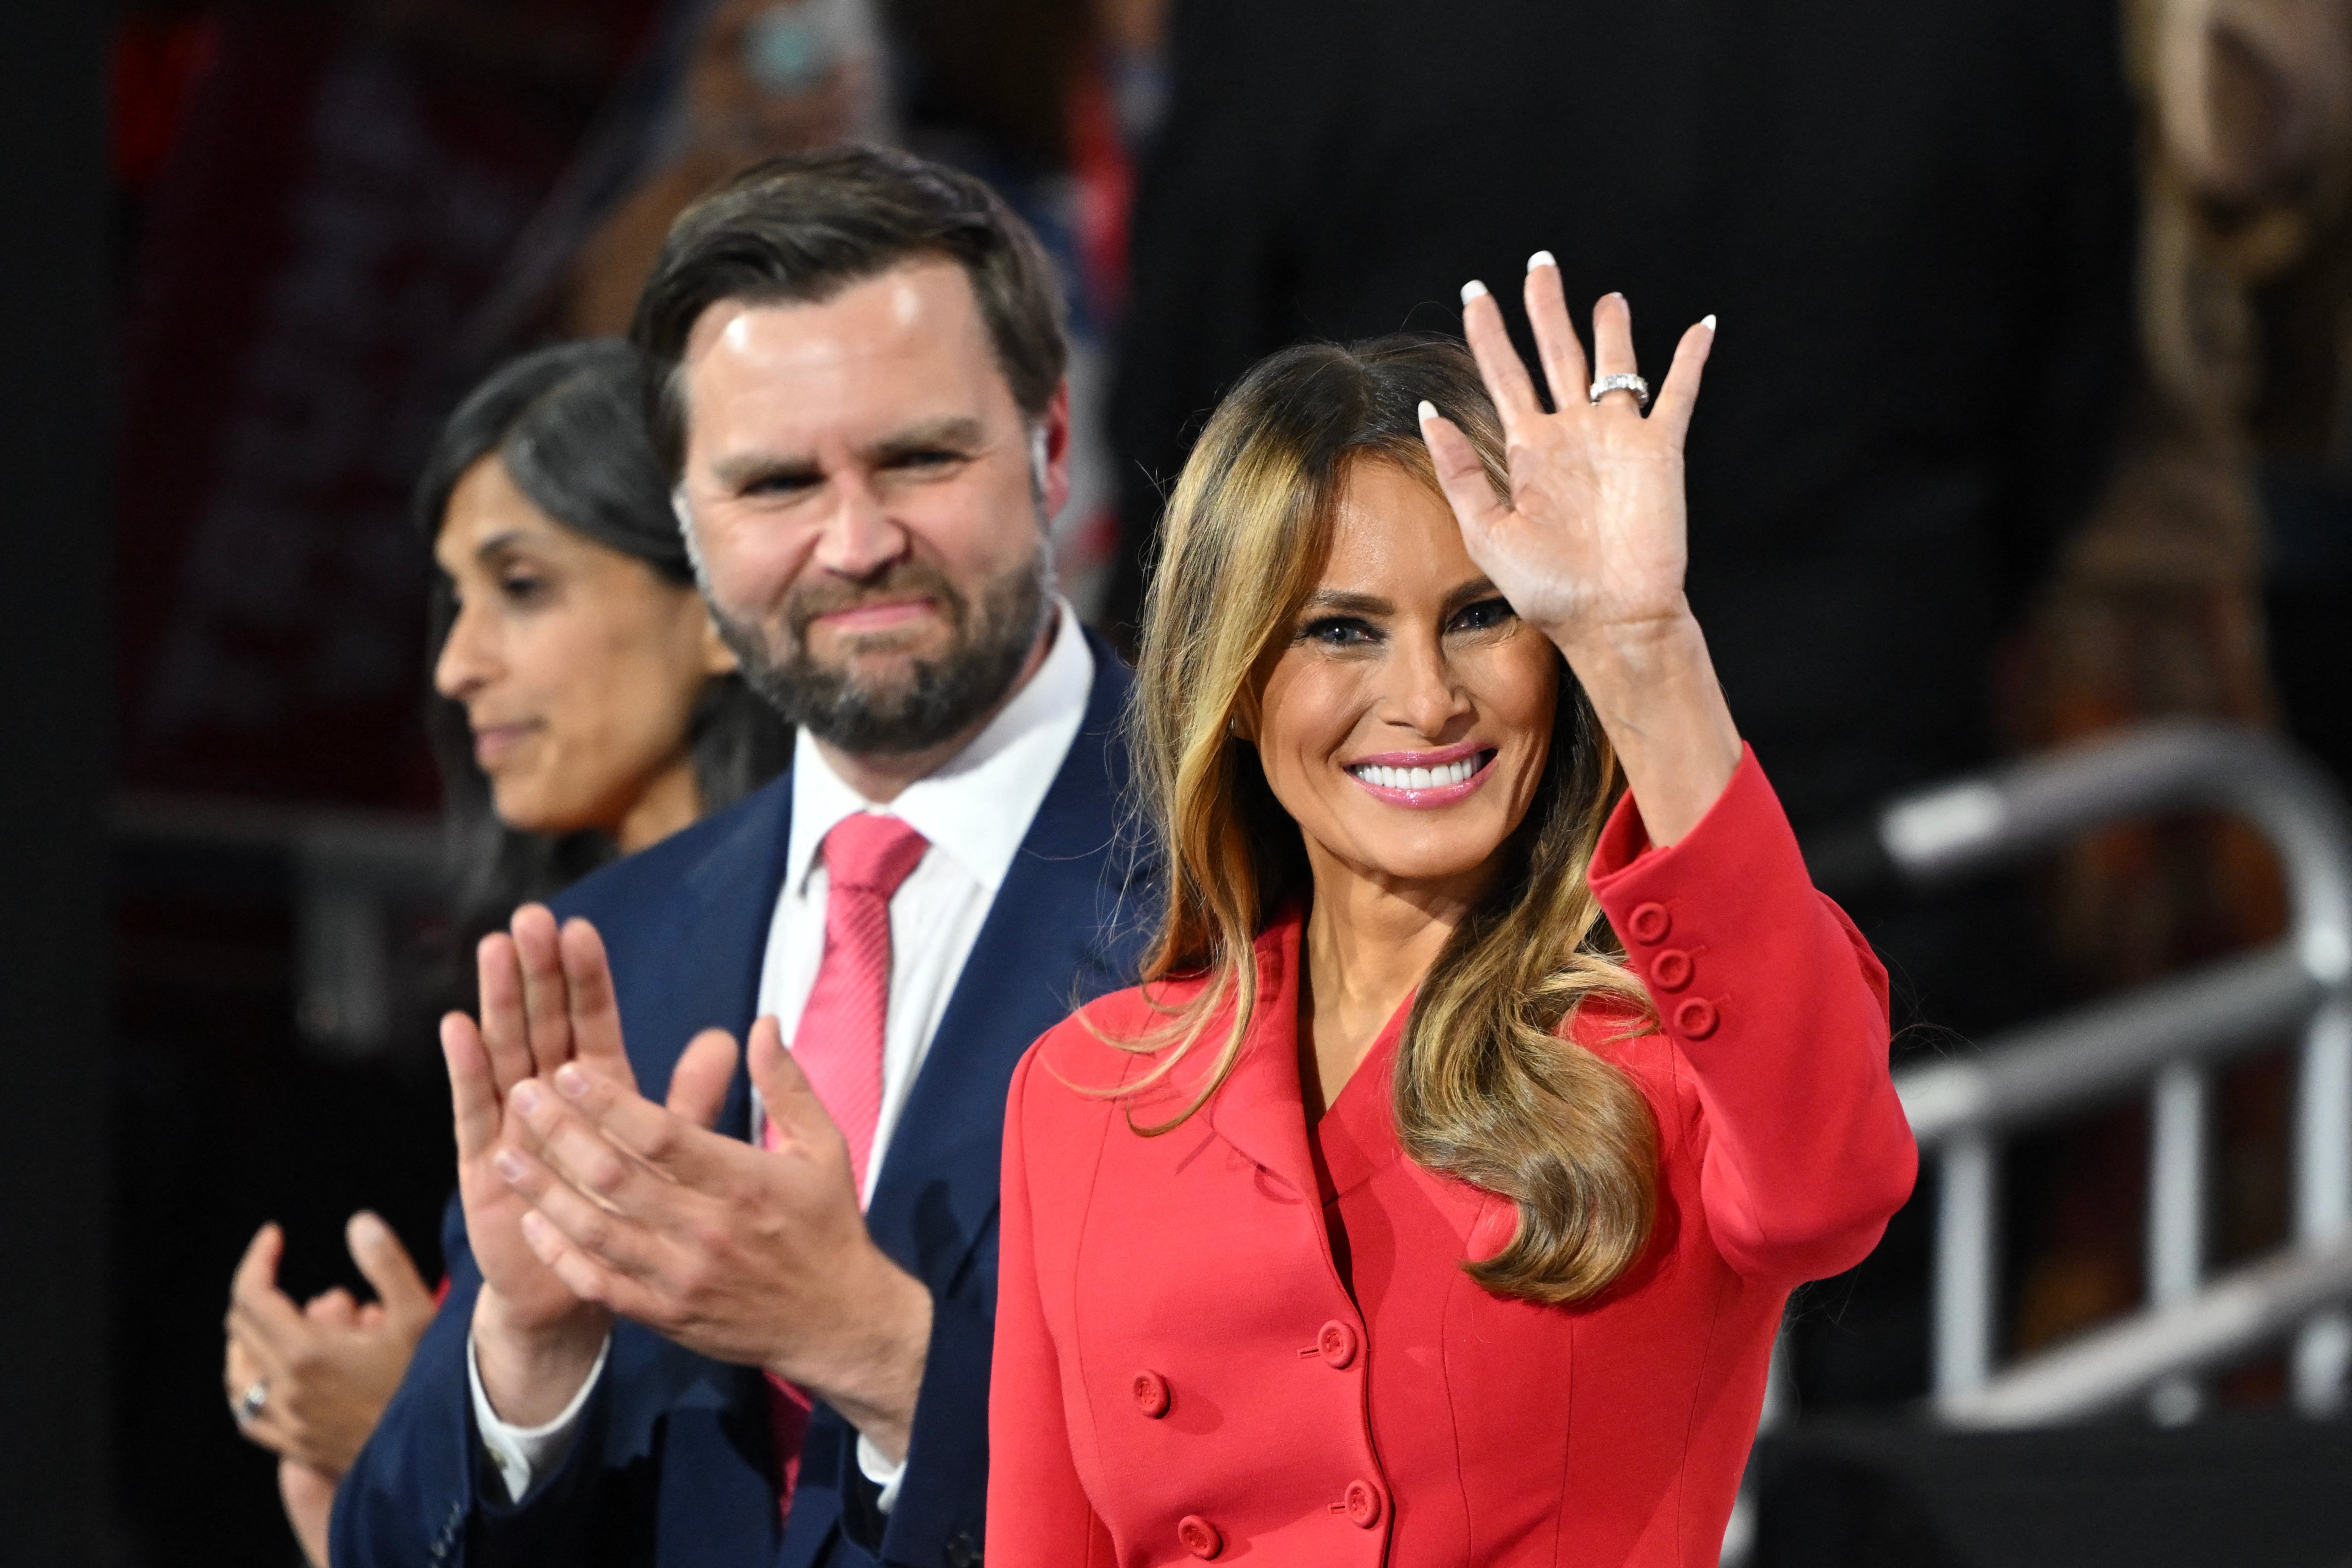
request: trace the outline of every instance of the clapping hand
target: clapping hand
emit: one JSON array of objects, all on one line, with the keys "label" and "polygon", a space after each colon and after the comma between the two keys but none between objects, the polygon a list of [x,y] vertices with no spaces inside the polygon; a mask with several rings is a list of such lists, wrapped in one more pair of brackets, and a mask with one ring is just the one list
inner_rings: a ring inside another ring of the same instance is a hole
[{"label": "clapping hand", "polygon": [[[1499,306],[1481,283],[1465,287],[1465,331],[1501,420],[1507,449],[1508,495],[1498,497],[1473,445],[1459,427],[1424,404],[1422,423],[1436,472],[1472,557],[1519,615],[1560,647],[1617,749],[1654,843],[1670,843],[1696,823],[1737,770],[1742,749],[1684,593],[1687,552],[1683,452],[1705,363],[1715,340],[1712,318],[1687,330],[1647,417],[1635,390],[1612,390],[1592,400],[1586,358],[1567,309],[1558,267],[1541,251],[1529,262],[1524,299],[1555,411],[1547,413],[1508,336]],[[1628,301],[1612,293],[1593,309],[1597,379],[1636,375]]]},{"label": "clapping hand", "polygon": [[250,1243],[233,1280],[224,1369],[224,1385],[244,1436],[279,1455],[279,1481],[288,1518],[310,1563],[324,1567],[328,1521],[336,1485],[356,1458],[395,1391],[436,1308],[435,1299],[395,1235],[376,1216],[362,1212],[347,1226],[347,1244],[362,1272],[377,1292],[377,1300],[362,1304],[339,1286],[297,1307],[276,1283],[285,1239],[277,1225],[264,1225]]},{"label": "clapping hand", "polygon": [[401,1381],[417,1342],[434,1315],[436,1300],[396,1237],[382,1220],[365,1212],[353,1215],[346,1230],[350,1252],[379,1298],[363,1305],[339,1286],[299,1307],[276,1283],[285,1239],[278,1225],[266,1225],[255,1235],[233,1278],[223,1377],[239,1427],[250,1440],[333,1478],[347,1471]]},{"label": "clapping hand", "polygon": [[[580,1299],[533,1251],[521,1228],[530,1205],[500,1174],[498,1164],[534,1141],[516,1109],[519,1089],[524,1099],[565,1066],[633,1094],[635,1089],[603,942],[590,924],[575,919],[560,929],[545,907],[529,904],[517,911],[509,933],[493,933],[478,949],[482,1020],[454,1013],[444,1019],[441,1037],[451,1081],[460,1193],[471,1247],[484,1280],[472,1323],[477,1359],[492,1407],[510,1424],[538,1426],[560,1413],[590,1371],[610,1329],[611,1314],[602,1304]],[[726,1068],[698,1078],[682,1063],[671,1087],[672,1107],[707,1125],[715,1119],[727,1085]]]},{"label": "clapping hand", "polygon": [[[519,1198],[532,1205],[522,1228],[538,1258],[575,1296],[646,1325],[702,1355],[764,1368],[821,1396],[894,1458],[905,1453],[929,1345],[931,1301],[927,1289],[878,1249],[866,1229],[845,1139],[781,1039],[775,1018],[761,1017],[751,1029],[749,1068],[780,1145],[768,1151],[708,1130],[708,1120],[652,1104],[615,1079],[571,1065],[556,1071],[551,1086],[526,1081],[509,1098],[530,1142],[501,1152],[500,1166]],[[737,1058],[733,1037],[710,1029],[688,1046],[677,1076],[724,1086]]]}]

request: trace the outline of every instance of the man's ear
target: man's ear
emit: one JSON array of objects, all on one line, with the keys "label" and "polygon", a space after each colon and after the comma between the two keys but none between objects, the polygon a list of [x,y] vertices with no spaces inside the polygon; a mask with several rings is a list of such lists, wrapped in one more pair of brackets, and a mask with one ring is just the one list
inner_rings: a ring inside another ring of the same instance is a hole
[{"label": "man's ear", "polygon": [[1042,511],[1048,521],[1059,513],[1069,499],[1070,489],[1068,469],[1071,440],[1068,383],[1063,382],[1039,418],[1030,424],[1028,454],[1034,488],[1040,500]]}]

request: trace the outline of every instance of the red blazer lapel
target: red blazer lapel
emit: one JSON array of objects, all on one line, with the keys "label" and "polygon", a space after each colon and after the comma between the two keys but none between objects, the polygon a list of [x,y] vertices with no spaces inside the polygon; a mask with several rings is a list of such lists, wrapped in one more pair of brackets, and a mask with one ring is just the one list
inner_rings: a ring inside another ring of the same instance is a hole
[{"label": "red blazer lapel", "polygon": [[1261,974],[1250,1031],[1232,1072],[1203,1110],[1213,1129],[1250,1161],[1286,1183],[1311,1204],[1320,1200],[1307,1144],[1297,1047],[1302,918],[1295,909],[1276,918],[1258,938],[1255,948]]}]

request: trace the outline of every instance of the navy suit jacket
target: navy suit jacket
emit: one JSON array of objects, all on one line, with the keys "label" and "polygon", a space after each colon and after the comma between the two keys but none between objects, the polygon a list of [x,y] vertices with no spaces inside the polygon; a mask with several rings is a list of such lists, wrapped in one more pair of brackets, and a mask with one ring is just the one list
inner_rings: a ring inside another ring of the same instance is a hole
[{"label": "navy suit jacket", "polygon": [[[1139,870],[1118,827],[1128,763],[1117,724],[1130,677],[1107,646],[1090,636],[1097,668],[1082,728],[989,911],[892,1138],[866,1217],[877,1244],[930,1289],[936,1313],[903,1489],[886,1519],[855,1463],[856,1431],[820,1404],[808,1430],[790,1524],[779,1541],[775,1461],[761,1373],[695,1355],[632,1321],[616,1324],[607,1363],[563,1460],[513,1504],[483,1459],[468,1385],[466,1341],[480,1279],[456,1201],[444,1222],[450,1289],[395,1398],[337,1495],[331,1538],[336,1568],[498,1563],[653,1564],[664,1568],[838,1568],[871,1563],[958,1568],[979,1560],[986,1484],[987,1404],[996,1289],[999,1173],[1005,1096],[1013,1068],[1027,1047],[1081,1000],[1129,984],[1139,947]],[[661,1099],[684,1044],[709,1026],[743,1035],[751,1023],[789,842],[789,776],[722,813],[588,878],[556,902],[556,913],[593,921],[611,956],[628,1052],[642,1092]],[[721,1115],[721,1131],[748,1135],[751,1088],[740,1069]]]}]

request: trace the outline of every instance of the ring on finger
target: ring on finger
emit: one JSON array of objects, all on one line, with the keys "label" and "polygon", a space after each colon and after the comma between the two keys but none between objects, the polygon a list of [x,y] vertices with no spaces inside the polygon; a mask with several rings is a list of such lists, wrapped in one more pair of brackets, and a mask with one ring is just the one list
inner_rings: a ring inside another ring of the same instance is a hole
[{"label": "ring on finger", "polygon": [[1591,385],[1589,396],[1591,403],[1597,405],[1605,395],[1617,391],[1627,391],[1634,394],[1640,407],[1646,409],[1651,401],[1651,390],[1645,379],[1633,373],[1617,373],[1597,378]]},{"label": "ring on finger", "polygon": [[268,1384],[266,1377],[255,1380],[236,1401],[233,1407],[235,1417],[240,1426],[249,1425],[260,1415],[268,1399]]}]

